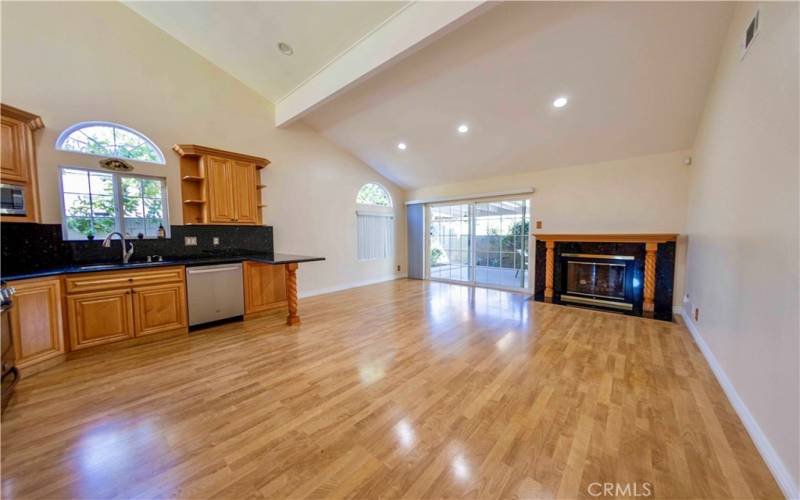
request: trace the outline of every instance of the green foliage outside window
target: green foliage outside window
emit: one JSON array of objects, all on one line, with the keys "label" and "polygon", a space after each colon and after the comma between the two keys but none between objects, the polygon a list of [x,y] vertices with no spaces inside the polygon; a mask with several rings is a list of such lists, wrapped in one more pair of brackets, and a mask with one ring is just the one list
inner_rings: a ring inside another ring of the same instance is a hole
[{"label": "green foliage outside window", "polygon": [[376,183],[367,183],[359,191],[357,197],[357,204],[372,205],[387,207],[392,207],[391,199],[387,191],[380,185]]},{"label": "green foliage outside window", "polygon": [[[62,183],[67,239],[85,239],[91,235],[97,238],[103,238],[115,230],[124,230],[127,237],[135,237],[140,233],[147,237],[156,237],[159,225],[167,226],[164,203],[162,179],[153,179],[77,169],[62,169]],[[115,176],[119,177],[119,192],[114,188]],[[117,213],[117,198],[122,214]]]},{"label": "green foliage outside window", "polygon": [[164,163],[163,156],[155,145],[142,135],[132,130],[109,123],[95,122],[89,122],[71,130],[66,136],[59,138],[58,148],[63,150],[94,155],[158,163]]}]

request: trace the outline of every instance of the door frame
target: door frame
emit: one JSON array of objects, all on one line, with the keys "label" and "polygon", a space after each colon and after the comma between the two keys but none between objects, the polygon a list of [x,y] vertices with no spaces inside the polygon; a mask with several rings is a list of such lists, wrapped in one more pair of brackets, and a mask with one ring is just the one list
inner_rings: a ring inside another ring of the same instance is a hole
[{"label": "door frame", "polygon": [[[455,199],[450,199],[446,201],[424,203],[424,256],[423,260],[424,278],[430,281],[492,289],[533,294],[534,272],[532,261],[535,265],[535,241],[531,232],[533,228],[533,200],[531,195],[516,195]],[[476,246],[472,240],[470,244],[470,260],[472,268],[472,278],[468,281],[462,281],[431,277],[429,261],[430,251],[430,228],[431,206],[468,204],[470,217],[470,237],[475,238],[475,231],[476,219],[474,215],[476,203],[488,203],[496,201],[510,201],[512,200],[528,200],[528,207],[527,216],[529,220],[527,261],[528,283],[527,287],[507,287],[499,285],[480,283],[476,281],[477,275],[476,271],[477,263]]]}]

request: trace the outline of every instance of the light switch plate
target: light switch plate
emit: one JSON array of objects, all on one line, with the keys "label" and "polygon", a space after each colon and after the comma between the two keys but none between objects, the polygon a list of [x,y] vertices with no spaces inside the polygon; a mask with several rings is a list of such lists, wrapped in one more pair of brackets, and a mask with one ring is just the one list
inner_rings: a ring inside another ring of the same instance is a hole
[{"label": "light switch plate", "polygon": [[184,239],[185,243],[185,246],[197,246],[197,237],[195,236],[186,236]]}]

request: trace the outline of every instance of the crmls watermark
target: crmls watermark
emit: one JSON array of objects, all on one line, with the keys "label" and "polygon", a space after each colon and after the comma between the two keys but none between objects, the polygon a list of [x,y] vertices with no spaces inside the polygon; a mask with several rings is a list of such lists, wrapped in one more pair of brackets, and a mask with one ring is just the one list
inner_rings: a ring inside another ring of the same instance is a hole
[{"label": "crmls watermark", "polygon": [[633,483],[591,482],[587,488],[587,492],[594,497],[652,497],[654,489],[651,482]]}]

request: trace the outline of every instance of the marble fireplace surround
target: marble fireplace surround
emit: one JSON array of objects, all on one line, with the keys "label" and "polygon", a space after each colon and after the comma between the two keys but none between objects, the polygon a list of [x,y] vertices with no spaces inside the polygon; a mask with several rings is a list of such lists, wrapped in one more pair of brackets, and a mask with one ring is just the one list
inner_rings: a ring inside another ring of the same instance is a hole
[{"label": "marble fireplace surround", "polygon": [[637,275],[643,283],[641,307],[637,307],[633,314],[667,320],[671,320],[672,314],[671,309],[674,275],[676,234],[532,234],[536,241],[536,281],[534,289],[536,300],[560,303],[560,285],[558,265],[561,252],[579,250],[585,253],[629,254],[637,256]]}]

